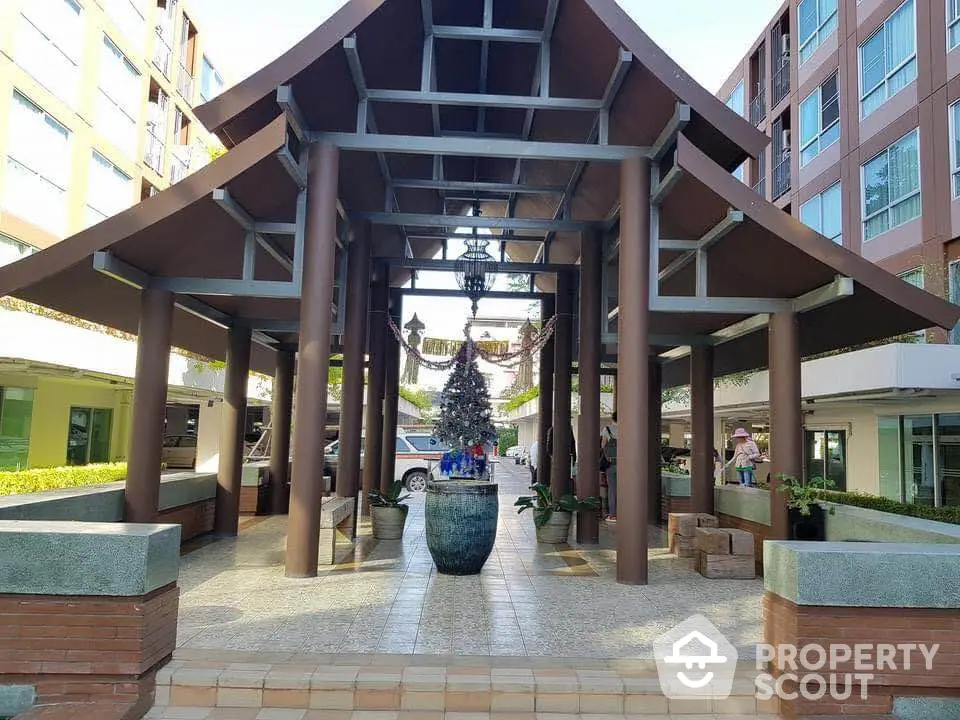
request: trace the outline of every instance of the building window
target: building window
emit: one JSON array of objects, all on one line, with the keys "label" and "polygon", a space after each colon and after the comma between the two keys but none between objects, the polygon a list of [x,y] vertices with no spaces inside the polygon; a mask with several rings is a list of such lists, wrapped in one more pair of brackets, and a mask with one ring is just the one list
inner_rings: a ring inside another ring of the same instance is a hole
[{"label": "building window", "polygon": [[109,38],[104,35],[101,53],[101,70],[96,113],[96,128],[105,137],[109,139],[120,149],[131,158],[135,158],[137,153],[138,133],[138,121],[142,99],[141,76],[135,67]]},{"label": "building window", "polygon": [[112,410],[108,409],[72,407],[70,411],[69,422],[69,433],[67,445],[67,465],[82,465],[108,462],[110,458],[110,438],[112,419]]},{"label": "building window", "polygon": [[889,17],[874,34],[860,46],[860,73],[861,117],[865,118],[917,77],[917,64],[916,49],[917,45],[915,0],[908,0]]},{"label": "building window", "polygon": [[730,94],[725,103],[727,107],[731,109],[742,117],[745,115],[745,104],[744,83],[742,79]]},{"label": "building window", "polygon": [[66,233],[67,195],[70,172],[69,131],[51,116],[20,93],[15,90],[9,118],[9,132],[8,153],[3,188],[3,207],[10,212],[60,237]]},{"label": "building window", "polygon": [[23,3],[21,29],[16,39],[15,61],[43,87],[72,107],[76,107],[79,85],[79,70],[83,48],[83,23],[80,5],[74,0],[30,0]]},{"label": "building window", "polygon": [[108,15],[129,43],[138,50],[142,50],[146,41],[145,30],[145,19],[141,0],[105,0],[104,6]]},{"label": "building window", "polygon": [[801,166],[807,164],[826,148],[840,138],[838,72],[834,72],[800,104],[800,124]]},{"label": "building window", "polygon": [[33,390],[24,388],[0,387],[0,470],[19,470],[27,467],[33,404]]},{"label": "building window", "polygon": [[812,197],[800,207],[800,218],[802,222],[839,245],[843,245],[842,234],[842,210],[841,187],[839,182],[820,193]]},{"label": "building window", "polygon": [[799,61],[801,65],[811,57],[815,50],[838,28],[838,0],[802,0],[798,5],[799,42],[800,42]]},{"label": "building window", "polygon": [[919,217],[921,211],[919,141],[918,131],[914,130],[893,144],[861,167],[863,194],[863,217],[864,239],[869,240],[888,230]]},{"label": "building window", "polygon": [[916,268],[909,271],[899,274],[898,277],[913,286],[922,289],[924,288],[924,274],[922,268]]},{"label": "building window", "polygon": [[742,182],[745,182],[744,177],[746,162],[742,163],[732,174],[733,176]]},{"label": "building window", "polygon": [[87,226],[93,225],[127,208],[132,204],[133,196],[132,178],[117,167],[98,152],[94,151],[92,156],[87,205]]},{"label": "building window", "polygon": [[[948,268],[948,298],[949,302],[960,305],[960,261],[954,261],[949,263]],[[953,344],[960,344],[960,327],[954,327],[950,333],[950,342]]]},{"label": "building window", "polygon": [[0,267],[17,261],[35,252],[34,248],[28,245],[6,235],[0,233]]},{"label": "building window", "polygon": [[960,44],[960,0],[946,0],[947,12],[948,51],[952,50]]},{"label": "building window", "polygon": [[933,506],[960,506],[960,414],[946,414],[878,417],[880,457],[880,493],[886,497],[909,503]]},{"label": "building window", "polygon": [[958,130],[960,130],[960,100],[950,107],[950,133],[951,163],[953,194],[954,199],[960,197],[960,150]]},{"label": "building window", "polygon": [[815,478],[822,478],[832,481],[834,490],[846,491],[846,432],[842,430],[813,430],[805,432],[805,443],[806,447],[805,462],[805,478],[807,482]]},{"label": "building window", "polygon": [[[224,83],[222,78],[207,58],[205,56],[202,58],[201,77],[200,98],[202,102],[207,102],[221,93],[223,88]],[[742,106],[742,81],[740,85],[741,98],[740,103]],[[742,116],[742,108],[740,112]]]}]

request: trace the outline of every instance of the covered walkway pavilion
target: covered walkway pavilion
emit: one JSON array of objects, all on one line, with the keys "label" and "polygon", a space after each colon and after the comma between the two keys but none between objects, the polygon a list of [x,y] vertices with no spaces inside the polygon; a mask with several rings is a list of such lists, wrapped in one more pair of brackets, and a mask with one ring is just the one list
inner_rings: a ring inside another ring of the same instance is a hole
[{"label": "covered walkway pavilion", "polygon": [[[544,317],[558,316],[554,340],[541,354],[540,447],[552,424],[554,461],[541,463],[557,494],[567,491],[571,373],[578,372],[581,409],[578,493],[595,495],[598,480],[600,375],[617,373],[620,446],[616,578],[627,585],[648,583],[648,524],[659,502],[658,438],[661,387],[693,384],[693,506],[710,513],[713,503],[712,379],[731,372],[770,367],[773,476],[801,474],[800,358],[933,326],[953,328],[960,309],[890,275],[783,213],[730,175],[741,163],[760,154],[770,140],[695,83],[638,28],[613,0],[349,0],[334,16],[279,59],[197,111],[230,150],[222,158],[153,198],[0,272],[0,292],[139,335],[139,346],[125,518],[136,523],[156,520],[168,352],[175,345],[227,363],[215,529],[221,535],[237,534],[245,379],[250,369],[276,374],[272,479],[277,511],[287,508],[282,492],[291,443],[293,467],[284,571],[291,577],[316,576],[329,358],[334,351],[345,356],[338,492],[353,497],[392,478],[398,348],[386,328],[418,270],[455,270],[445,242],[459,227],[485,228],[499,249],[500,271],[530,275],[530,289],[510,296],[541,301]],[[369,364],[368,403],[364,473],[359,470],[364,364]],[[786,507],[772,492],[773,536],[786,535]],[[595,515],[579,519],[579,543],[598,541]]]}]

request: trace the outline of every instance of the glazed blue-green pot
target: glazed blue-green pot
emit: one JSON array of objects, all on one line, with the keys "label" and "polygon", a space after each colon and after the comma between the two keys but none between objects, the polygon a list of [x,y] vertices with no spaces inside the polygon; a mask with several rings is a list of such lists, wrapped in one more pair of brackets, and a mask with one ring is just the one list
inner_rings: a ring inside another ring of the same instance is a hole
[{"label": "glazed blue-green pot", "polygon": [[498,485],[485,482],[444,481],[440,482],[430,481],[426,491],[425,522],[428,548],[439,573],[455,575],[478,574],[492,551],[496,536],[498,520]]}]

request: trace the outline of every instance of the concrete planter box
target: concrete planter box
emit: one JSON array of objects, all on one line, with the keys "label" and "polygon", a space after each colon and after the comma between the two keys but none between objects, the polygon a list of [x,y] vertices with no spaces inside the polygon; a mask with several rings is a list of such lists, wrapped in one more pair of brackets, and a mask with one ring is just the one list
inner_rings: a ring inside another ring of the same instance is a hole
[{"label": "concrete planter box", "polygon": [[960,525],[945,523],[842,504],[824,503],[825,507],[834,511],[831,515],[828,511],[826,523],[826,540],[831,541],[855,541],[901,543],[937,543],[960,544]]},{"label": "concrete planter box", "polygon": [[371,506],[372,526],[373,536],[379,540],[397,540],[402,538],[409,507],[405,505],[396,507]]},{"label": "concrete planter box", "polygon": [[664,497],[690,497],[691,493],[691,475],[685,474],[661,471],[660,475],[661,482],[661,486]]},{"label": "concrete planter box", "polygon": [[[539,543],[550,544],[561,544],[567,542],[572,518],[572,514],[567,512],[553,512],[547,522],[540,526],[536,527],[536,538]],[[533,516],[536,517],[536,509]]]},{"label": "concrete planter box", "polygon": [[770,491],[758,488],[735,486],[723,486],[715,488],[715,508],[717,514],[730,516],[761,525],[770,525]]}]

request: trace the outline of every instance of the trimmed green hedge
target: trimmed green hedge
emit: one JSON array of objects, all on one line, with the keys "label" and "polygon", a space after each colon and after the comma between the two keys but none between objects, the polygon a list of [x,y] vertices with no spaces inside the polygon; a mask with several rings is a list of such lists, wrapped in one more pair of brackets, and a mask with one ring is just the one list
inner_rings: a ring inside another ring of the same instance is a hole
[{"label": "trimmed green hedge", "polygon": [[522,392],[516,395],[502,405],[502,411],[505,413],[512,412],[531,400],[538,397],[540,393],[540,387],[535,385],[528,388]]},{"label": "trimmed green hedge", "polygon": [[32,469],[20,471],[0,471],[0,495],[24,494],[65,488],[104,484],[122,480],[127,476],[127,463],[114,463],[64,467]]},{"label": "trimmed green hedge", "polygon": [[815,495],[822,500],[839,504],[848,505],[901,515],[960,525],[960,507],[942,507],[938,508],[916,504],[908,504],[882,497],[858,492],[845,492],[821,490],[815,490]]}]

